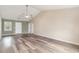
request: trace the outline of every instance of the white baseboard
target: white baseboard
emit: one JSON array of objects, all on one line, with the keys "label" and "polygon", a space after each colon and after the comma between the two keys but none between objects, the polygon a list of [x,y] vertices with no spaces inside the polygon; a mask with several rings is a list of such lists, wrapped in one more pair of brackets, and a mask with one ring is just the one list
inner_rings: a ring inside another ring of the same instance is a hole
[{"label": "white baseboard", "polygon": [[[65,40],[58,40],[59,41],[65,42],[76,45],[79,45],[79,43],[71,41]],[[34,33],[36,35],[46,37],[51,39],[55,39],[56,40],[58,39],[54,38],[52,38],[47,36]]]}]

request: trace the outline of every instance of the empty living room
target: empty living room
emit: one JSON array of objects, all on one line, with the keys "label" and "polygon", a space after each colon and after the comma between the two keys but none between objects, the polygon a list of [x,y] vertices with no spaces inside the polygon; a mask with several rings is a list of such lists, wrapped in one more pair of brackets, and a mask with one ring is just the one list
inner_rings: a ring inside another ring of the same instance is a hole
[{"label": "empty living room", "polygon": [[0,53],[79,53],[79,5],[0,5]]}]

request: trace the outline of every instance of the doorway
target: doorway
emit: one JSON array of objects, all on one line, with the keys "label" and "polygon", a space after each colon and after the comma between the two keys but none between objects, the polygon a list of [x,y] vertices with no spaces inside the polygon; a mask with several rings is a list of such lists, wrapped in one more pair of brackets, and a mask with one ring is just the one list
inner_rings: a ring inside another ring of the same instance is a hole
[{"label": "doorway", "polygon": [[16,34],[21,33],[22,33],[22,23],[20,22],[16,22],[15,25],[15,32]]}]

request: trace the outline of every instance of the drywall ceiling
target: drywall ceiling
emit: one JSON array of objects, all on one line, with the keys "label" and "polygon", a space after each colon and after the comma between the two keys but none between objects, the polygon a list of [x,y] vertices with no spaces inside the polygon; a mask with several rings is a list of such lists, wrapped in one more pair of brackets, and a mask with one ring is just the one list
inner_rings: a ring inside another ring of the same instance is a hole
[{"label": "drywall ceiling", "polygon": [[[0,5],[0,15],[2,18],[14,20],[29,20],[25,18],[27,12],[26,11],[26,6],[24,5]],[[28,11],[29,9],[28,14],[29,16],[31,14],[34,18],[40,11],[36,9],[31,6],[30,5]]]},{"label": "drywall ceiling", "polygon": [[[24,5],[0,5],[0,16],[3,18],[14,20],[22,20],[26,21],[24,20],[28,21],[29,20],[25,18],[27,12],[26,11],[26,6]],[[40,13],[40,11],[51,10],[59,9],[68,8],[77,7],[79,6],[74,6],[70,5],[72,6],[68,5],[30,5],[28,9],[28,15],[32,15],[32,17],[34,17]]]},{"label": "drywall ceiling", "polygon": [[78,7],[78,5],[32,5],[33,7],[38,9],[39,10],[43,11],[48,10],[53,10],[60,9],[69,8]]}]

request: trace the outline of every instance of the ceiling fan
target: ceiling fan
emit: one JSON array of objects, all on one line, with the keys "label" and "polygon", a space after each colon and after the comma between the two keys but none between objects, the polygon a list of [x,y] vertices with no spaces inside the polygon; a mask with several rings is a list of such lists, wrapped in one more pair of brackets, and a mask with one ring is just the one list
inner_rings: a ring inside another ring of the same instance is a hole
[{"label": "ceiling fan", "polygon": [[29,5],[25,5],[26,12],[25,13],[21,13],[18,17],[18,19],[22,19],[26,20],[31,21],[32,17],[31,13],[30,15],[29,12]]},{"label": "ceiling fan", "polygon": [[32,17],[28,14],[29,10],[28,12],[29,8],[28,7],[30,6],[26,5],[26,16],[24,17],[28,18]]}]

